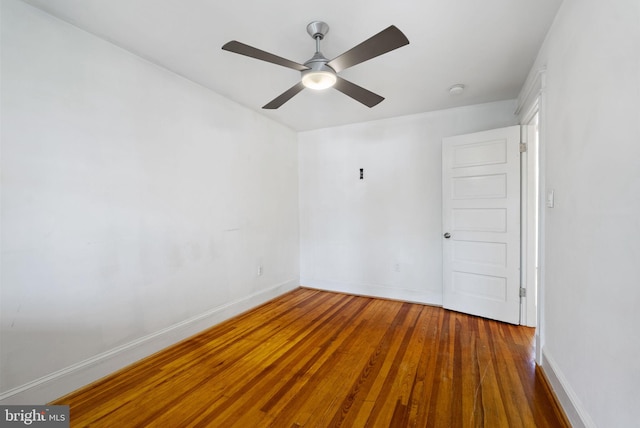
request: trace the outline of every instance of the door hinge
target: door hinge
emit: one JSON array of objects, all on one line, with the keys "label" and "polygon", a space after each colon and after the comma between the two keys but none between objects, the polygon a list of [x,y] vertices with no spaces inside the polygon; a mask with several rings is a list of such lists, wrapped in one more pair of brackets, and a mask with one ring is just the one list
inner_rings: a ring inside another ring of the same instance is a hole
[{"label": "door hinge", "polygon": [[519,290],[519,297],[525,297],[527,296],[526,289],[521,287]]},{"label": "door hinge", "polygon": [[520,153],[528,152],[527,151],[528,147],[527,143],[520,143]]}]

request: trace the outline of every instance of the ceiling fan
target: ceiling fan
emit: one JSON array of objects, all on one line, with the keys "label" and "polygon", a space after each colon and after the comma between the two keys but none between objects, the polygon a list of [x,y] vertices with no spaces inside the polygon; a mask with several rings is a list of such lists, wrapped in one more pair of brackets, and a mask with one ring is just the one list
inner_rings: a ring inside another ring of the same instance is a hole
[{"label": "ceiling fan", "polygon": [[316,51],[312,58],[302,64],[280,57],[234,40],[223,45],[221,49],[293,69],[301,72],[301,81],[262,107],[264,109],[277,109],[305,88],[320,90],[332,87],[367,106],[372,108],[385,98],[346,80],[337,75],[341,71],[358,64],[403,46],[410,43],[405,35],[396,27],[392,25],[346,52],[331,60],[324,57],[320,50],[320,41],[325,37],[329,30],[329,26],[321,21],[314,21],[307,25],[307,32],[316,42]]}]

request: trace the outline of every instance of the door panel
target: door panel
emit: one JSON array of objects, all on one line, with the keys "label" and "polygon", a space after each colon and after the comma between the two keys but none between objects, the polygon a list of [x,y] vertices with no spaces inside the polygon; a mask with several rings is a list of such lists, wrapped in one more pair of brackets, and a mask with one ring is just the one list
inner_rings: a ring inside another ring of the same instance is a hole
[{"label": "door panel", "polygon": [[507,178],[506,174],[495,174],[493,175],[458,177],[452,179],[453,184],[452,193],[452,197],[456,199],[499,198],[506,198],[506,186]]},{"label": "door panel", "polygon": [[517,324],[519,320],[520,302],[519,292],[520,234],[520,126],[504,128],[443,139],[443,248],[444,266],[443,303],[445,308]]},{"label": "door panel", "polygon": [[[451,227],[445,229],[455,230],[459,232],[506,232],[506,226],[507,210],[498,208],[472,209],[461,209],[458,208],[450,210],[451,220]],[[461,235],[458,232],[457,237]]]}]

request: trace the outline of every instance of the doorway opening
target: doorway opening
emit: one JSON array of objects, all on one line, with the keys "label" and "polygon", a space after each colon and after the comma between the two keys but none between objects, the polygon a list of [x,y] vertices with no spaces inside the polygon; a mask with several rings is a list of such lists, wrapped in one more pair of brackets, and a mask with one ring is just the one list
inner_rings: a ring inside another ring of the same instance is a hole
[{"label": "doorway opening", "polygon": [[539,255],[539,130],[539,113],[536,107],[522,125],[522,140],[524,145],[521,162],[521,283],[524,290],[521,305],[521,315],[520,324],[532,327],[537,327],[538,301]]}]

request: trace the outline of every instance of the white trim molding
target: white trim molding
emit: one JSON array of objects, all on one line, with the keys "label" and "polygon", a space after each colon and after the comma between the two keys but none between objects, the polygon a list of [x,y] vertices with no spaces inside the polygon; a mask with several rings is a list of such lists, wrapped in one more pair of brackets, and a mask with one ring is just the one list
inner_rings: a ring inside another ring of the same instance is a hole
[{"label": "white trim molding", "polygon": [[514,114],[519,117],[522,123],[526,123],[530,117],[532,110],[537,110],[538,99],[545,86],[546,67],[542,67],[534,70],[530,73],[517,99],[517,107]]},{"label": "white trim molding", "polygon": [[546,349],[542,350],[543,357],[541,366],[552,388],[554,393],[571,424],[575,428],[596,428],[596,425],[591,418],[563,374],[559,369],[555,361]]},{"label": "white trim molding", "polygon": [[115,348],[10,390],[0,395],[0,405],[20,404],[45,404],[93,382],[163,349],[175,344],[204,330],[299,287],[299,279],[294,279],[213,308],[208,311]]},{"label": "white trim molding", "polygon": [[[546,216],[544,196],[546,192],[546,99],[546,65],[532,68],[518,97],[517,107],[514,113],[522,124],[530,123],[537,112],[538,116],[538,233],[537,302],[536,331],[535,335],[536,349],[536,362],[542,366],[542,352],[545,342],[545,310],[544,306],[545,300],[545,232]],[[523,272],[524,277],[530,277],[531,272]]]},{"label": "white trim molding", "polygon": [[425,290],[405,289],[393,287],[388,287],[381,285],[361,283],[354,283],[326,280],[303,280],[301,283],[303,287],[327,291],[330,291],[367,297],[381,298],[435,306],[442,306],[442,296],[441,292],[429,291]]}]

